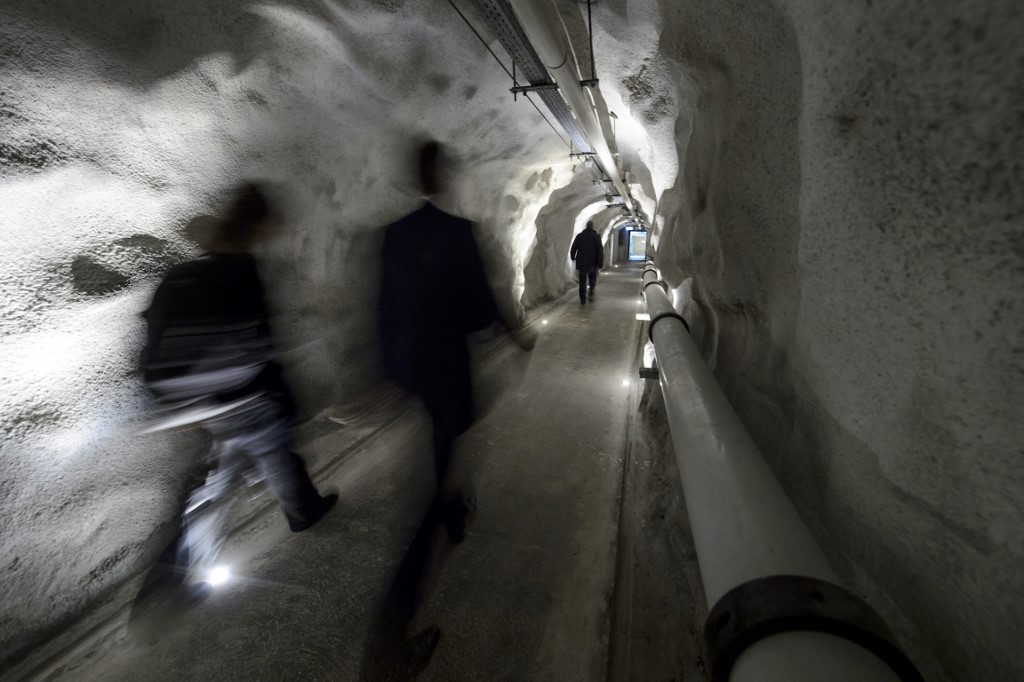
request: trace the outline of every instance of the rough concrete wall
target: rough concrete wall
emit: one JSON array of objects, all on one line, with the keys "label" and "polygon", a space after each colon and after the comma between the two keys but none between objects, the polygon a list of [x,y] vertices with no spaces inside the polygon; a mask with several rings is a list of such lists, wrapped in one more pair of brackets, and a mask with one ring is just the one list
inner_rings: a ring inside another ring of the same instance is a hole
[{"label": "rough concrete wall", "polygon": [[528,307],[539,299],[549,298],[559,291],[558,282],[528,280],[524,273],[527,264],[536,250],[533,244],[544,239],[542,226],[538,218],[539,213],[553,202],[562,185],[571,186],[578,172],[565,165],[543,168],[532,165],[528,152],[518,165],[511,165],[505,161],[497,162],[494,173],[507,175],[508,181],[500,195],[494,200],[482,202],[478,198],[489,190],[494,181],[486,176],[479,182],[479,167],[462,183],[459,200],[453,211],[473,219],[484,236],[481,240],[482,255],[495,291],[512,292],[512,297],[506,296],[499,303],[502,315],[511,324],[522,318],[524,306]]},{"label": "rough concrete wall", "polygon": [[351,399],[379,378],[375,366],[375,309],[380,228],[420,201],[408,158],[414,140],[427,133],[450,145],[461,162],[450,203],[480,221],[481,247],[505,265],[493,273],[504,307],[516,314],[535,213],[557,182],[568,181],[566,149],[529,104],[511,102],[504,74],[445,2],[165,2],[135,3],[14,0],[0,9],[0,241],[0,347],[2,462],[0,553],[0,664],[78,615],[152,560],[173,531],[181,496],[197,470],[202,443],[191,437],[139,437],[135,423],[150,406],[135,372],[143,328],[138,313],[146,306],[157,276],[170,264],[199,252],[184,230],[193,216],[220,211],[225,190],[243,178],[257,177],[275,184],[289,228],[261,253],[284,360],[307,415],[337,400]]},{"label": "rough concrete wall", "polygon": [[676,129],[682,166],[679,181],[662,202],[666,224],[657,255],[675,285],[692,273],[693,290],[718,332],[716,366],[725,389],[794,500],[848,583],[883,612],[931,679],[1016,679],[1024,676],[1024,658],[1016,644],[1024,634],[1024,580],[1019,567],[1024,556],[1020,403],[1022,396],[1022,198],[1024,21],[1019,3],[998,1],[961,3],[747,2],[662,2],[661,56],[670,61],[681,103]]},{"label": "rough concrete wall", "polygon": [[576,271],[569,255],[573,239],[585,226],[587,220],[594,220],[598,232],[603,233],[612,211],[604,209],[606,202],[600,189],[595,189],[593,182],[594,175],[581,165],[577,169],[571,183],[552,193],[547,204],[542,208],[535,219],[536,233],[524,271],[524,276],[529,294],[524,299],[524,305],[535,304],[552,298],[575,283]]}]

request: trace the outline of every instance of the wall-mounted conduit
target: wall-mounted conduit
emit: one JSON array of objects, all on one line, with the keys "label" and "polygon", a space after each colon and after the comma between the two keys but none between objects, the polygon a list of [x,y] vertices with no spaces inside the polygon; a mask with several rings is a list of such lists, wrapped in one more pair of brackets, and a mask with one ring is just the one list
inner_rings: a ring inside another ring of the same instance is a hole
[{"label": "wall-mounted conduit", "polygon": [[[559,88],[558,92],[570,109],[580,129],[590,143],[599,165],[610,179],[615,189],[626,201],[626,207],[635,221],[640,222],[631,196],[609,147],[596,112],[592,96],[581,83],[575,65],[566,64],[569,47],[560,18],[555,12],[549,0],[511,0],[510,4],[532,46]],[[504,3],[504,0],[477,0],[489,2]]]},{"label": "wall-mounted conduit", "polygon": [[705,630],[714,681],[753,682],[780,681],[795,682],[922,681],[920,674],[898,646],[879,616],[862,600],[838,585],[837,577],[726,398],[669,297],[667,287],[653,263],[648,261],[642,274],[642,289],[651,321],[649,333],[655,347],[659,377],[697,553],[702,582],[710,611]]},{"label": "wall-mounted conduit", "polygon": [[579,82],[575,65],[568,64],[570,48],[553,26],[550,8],[532,0],[472,0],[499,41],[531,86],[523,88],[514,87],[513,91],[530,91],[540,97],[569,136],[576,155],[588,157],[596,167],[602,182],[611,182],[618,193],[627,199],[625,206],[635,222],[642,223],[606,140],[591,99],[584,92],[584,85],[593,85],[596,81]]},{"label": "wall-mounted conduit", "polygon": [[476,6],[492,31],[516,65],[519,74],[525,77],[531,86],[552,86],[547,89],[537,90],[536,94],[545,103],[552,114],[568,135],[577,152],[592,152],[590,143],[578,124],[575,117],[563,99],[549,76],[547,68],[531,44],[508,2],[504,0],[473,0]]}]

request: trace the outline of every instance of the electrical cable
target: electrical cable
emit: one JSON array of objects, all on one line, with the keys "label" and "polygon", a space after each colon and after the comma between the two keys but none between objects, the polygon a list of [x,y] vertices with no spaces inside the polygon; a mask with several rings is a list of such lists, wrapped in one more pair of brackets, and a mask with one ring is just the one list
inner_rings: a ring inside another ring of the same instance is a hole
[{"label": "electrical cable", "polygon": [[571,149],[571,143],[563,137],[533,100],[529,97],[528,93],[524,93],[524,95],[528,101],[532,104],[537,111],[548,124],[559,138]]},{"label": "electrical cable", "polygon": [[480,34],[473,26],[468,19],[455,4],[453,0],[448,0],[449,4],[453,7],[466,24],[473,32],[510,78],[514,78],[511,72],[504,65],[495,53],[491,49],[487,43]]}]

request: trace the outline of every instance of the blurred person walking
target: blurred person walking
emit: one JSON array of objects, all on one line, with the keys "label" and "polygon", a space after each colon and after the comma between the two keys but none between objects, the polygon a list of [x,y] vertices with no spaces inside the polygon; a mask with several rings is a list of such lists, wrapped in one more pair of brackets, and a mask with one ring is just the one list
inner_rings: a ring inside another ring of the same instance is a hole
[{"label": "blurred person walking", "polygon": [[264,289],[250,248],[266,236],[275,216],[261,189],[248,183],[237,190],[227,218],[218,225],[207,254],[199,259],[174,266],[165,276],[144,316],[149,326],[143,368],[145,383],[166,411],[164,426],[202,428],[214,438],[208,457],[209,472],[204,483],[191,493],[182,519],[182,532],[175,551],[174,579],[186,587],[191,597],[202,599],[209,591],[207,576],[225,540],[233,487],[244,478],[262,478],[282,509],[292,532],[302,532],[317,522],[337,502],[337,495],[321,496],[315,488],[300,457],[290,450],[291,431],[297,417],[293,397],[275,360]]},{"label": "blurred person walking", "polygon": [[581,304],[586,304],[588,297],[587,285],[589,281],[589,300],[593,302],[598,270],[604,268],[604,250],[602,240],[594,228],[593,221],[588,221],[584,230],[579,233],[572,242],[570,253],[571,260],[575,261],[579,279],[579,296]]},{"label": "blurred person walking", "polygon": [[473,404],[470,357],[466,336],[500,319],[470,222],[442,211],[431,201],[444,190],[441,174],[442,149],[433,140],[422,147],[419,157],[419,173],[426,201],[420,208],[387,227],[382,256],[382,278],[380,302],[380,333],[382,357],[386,376],[420,399],[432,419],[434,457],[437,491],[434,511],[440,514],[452,543],[462,543],[473,501],[447,479],[455,441],[473,422]]},{"label": "blurred person walking", "polygon": [[[452,480],[451,465],[455,441],[473,424],[474,410],[469,335],[498,321],[511,329],[500,313],[488,281],[471,222],[441,210],[433,202],[442,192],[443,151],[433,140],[420,147],[418,169],[425,201],[422,207],[386,227],[382,256],[379,328],[382,361],[386,376],[420,400],[431,417],[436,490],[434,499],[403,559],[367,642],[360,674],[360,680],[411,679],[427,664],[442,634],[434,624],[409,637],[407,632],[423,597],[431,561],[433,531],[442,522],[452,544],[462,543],[475,500]],[[537,334],[522,329],[512,338],[523,350],[531,350]]]}]

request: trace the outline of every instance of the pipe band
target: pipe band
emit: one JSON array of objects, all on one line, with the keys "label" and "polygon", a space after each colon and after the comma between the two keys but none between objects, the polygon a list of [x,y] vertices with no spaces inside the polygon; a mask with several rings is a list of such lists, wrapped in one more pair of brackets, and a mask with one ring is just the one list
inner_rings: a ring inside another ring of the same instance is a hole
[{"label": "pipe band", "polygon": [[909,659],[899,648],[880,616],[866,603],[842,587],[810,577],[781,575],[756,579],[740,585],[721,597],[710,612],[705,625],[705,636],[711,661],[713,682],[726,682],[736,661],[749,646],[769,636],[792,631],[811,631],[825,633],[844,638],[869,650],[892,669],[903,682],[923,682],[923,678]]},{"label": "pipe band", "polygon": [[660,285],[662,287],[666,294],[668,294],[668,289],[667,285],[664,281],[660,280],[654,280],[656,281],[651,281],[643,284],[641,293],[645,292],[647,286],[654,284]]},{"label": "pipe band", "polygon": [[667,311],[659,314],[652,319],[649,325],[649,338],[653,343],[653,332],[655,324],[659,321],[666,318],[678,319],[683,325],[688,333],[691,331],[686,320],[679,314],[674,311]]}]

